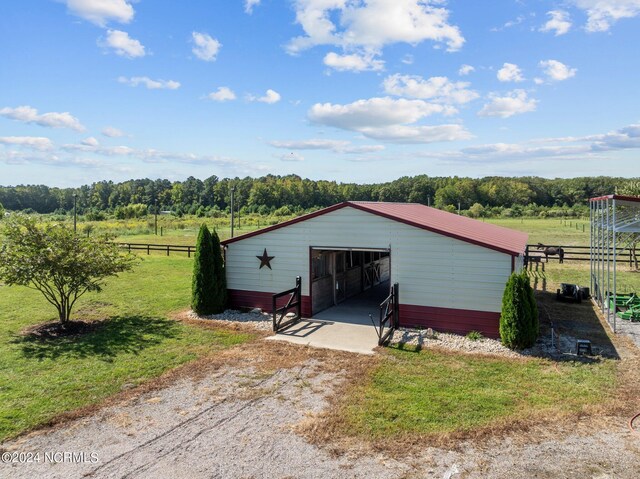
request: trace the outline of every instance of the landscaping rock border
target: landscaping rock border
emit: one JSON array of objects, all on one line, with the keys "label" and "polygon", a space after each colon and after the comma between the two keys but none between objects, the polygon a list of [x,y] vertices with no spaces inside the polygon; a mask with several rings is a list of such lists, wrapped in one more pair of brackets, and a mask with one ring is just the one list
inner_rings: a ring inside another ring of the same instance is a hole
[{"label": "landscaping rock border", "polygon": [[272,329],[272,318],[270,314],[257,309],[247,312],[229,309],[224,311],[223,313],[208,315],[199,315],[191,310],[188,314],[189,319],[210,320],[223,321],[226,323],[233,323],[249,325],[258,330],[267,331]]},{"label": "landscaping rock border", "polygon": [[483,337],[479,339],[473,340],[461,335],[439,332],[435,332],[431,330],[403,329],[402,328],[395,331],[392,339],[391,344],[402,346],[411,346],[423,349],[426,348],[439,348],[459,352],[482,354],[490,354],[513,358],[522,357],[516,352],[511,350],[504,346],[497,340]]}]

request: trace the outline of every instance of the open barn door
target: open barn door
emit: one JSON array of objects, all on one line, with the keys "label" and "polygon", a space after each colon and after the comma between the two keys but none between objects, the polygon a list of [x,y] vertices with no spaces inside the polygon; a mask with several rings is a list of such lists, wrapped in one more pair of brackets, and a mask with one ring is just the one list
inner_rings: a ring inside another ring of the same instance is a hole
[{"label": "open barn door", "polygon": [[390,249],[372,249],[337,247],[312,247],[310,251],[310,291],[312,311],[312,315],[344,302],[350,298],[390,279]]}]

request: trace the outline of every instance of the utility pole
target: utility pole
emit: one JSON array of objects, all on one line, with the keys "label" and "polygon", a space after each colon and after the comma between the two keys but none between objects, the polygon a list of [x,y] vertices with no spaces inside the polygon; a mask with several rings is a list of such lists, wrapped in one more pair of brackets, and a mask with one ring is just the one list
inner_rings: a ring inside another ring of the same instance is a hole
[{"label": "utility pole", "polygon": [[154,218],[155,234],[157,237],[158,233],[158,223],[157,219],[158,215],[157,198],[155,198],[154,201]]},{"label": "utility pole", "polygon": [[430,206],[430,195],[427,196],[428,204],[427,206],[431,207]]},{"label": "utility pole", "polygon": [[458,215],[460,215],[461,205],[460,200],[458,203]]},{"label": "utility pole", "polygon": [[231,238],[235,237],[234,236],[234,219],[235,221],[234,212],[234,198],[235,186],[232,186],[230,192],[231,190],[231,199],[230,203],[231,215]]},{"label": "utility pole", "polygon": [[74,219],[74,233],[77,232],[77,193],[74,193],[73,196],[73,201]]}]

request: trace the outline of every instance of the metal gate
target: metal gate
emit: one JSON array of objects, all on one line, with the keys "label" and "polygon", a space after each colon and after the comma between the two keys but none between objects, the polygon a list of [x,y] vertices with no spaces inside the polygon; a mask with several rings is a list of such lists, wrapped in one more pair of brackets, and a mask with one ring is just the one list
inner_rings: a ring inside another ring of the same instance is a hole
[{"label": "metal gate", "polygon": [[[296,285],[294,288],[272,295],[272,308],[273,330],[276,333],[300,321],[301,317],[301,276],[296,276]],[[287,302],[284,306],[277,308],[277,300],[288,295],[290,296]],[[295,308],[295,313],[293,316],[289,316],[290,310]]]},{"label": "metal gate", "polygon": [[389,296],[380,304],[379,319],[377,326],[371,314],[369,315],[378,336],[378,345],[381,346],[388,344],[393,335],[394,331],[399,327],[399,305],[398,301],[399,295],[399,283],[394,283],[392,287]]}]

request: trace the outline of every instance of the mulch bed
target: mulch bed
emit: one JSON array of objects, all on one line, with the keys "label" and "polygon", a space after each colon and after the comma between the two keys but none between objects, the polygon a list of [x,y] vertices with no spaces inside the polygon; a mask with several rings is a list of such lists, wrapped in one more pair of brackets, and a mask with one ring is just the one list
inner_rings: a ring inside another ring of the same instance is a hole
[{"label": "mulch bed", "polygon": [[69,321],[63,324],[58,321],[53,321],[32,326],[22,331],[22,335],[45,340],[73,336],[78,336],[89,333],[94,331],[105,323],[102,321]]}]

